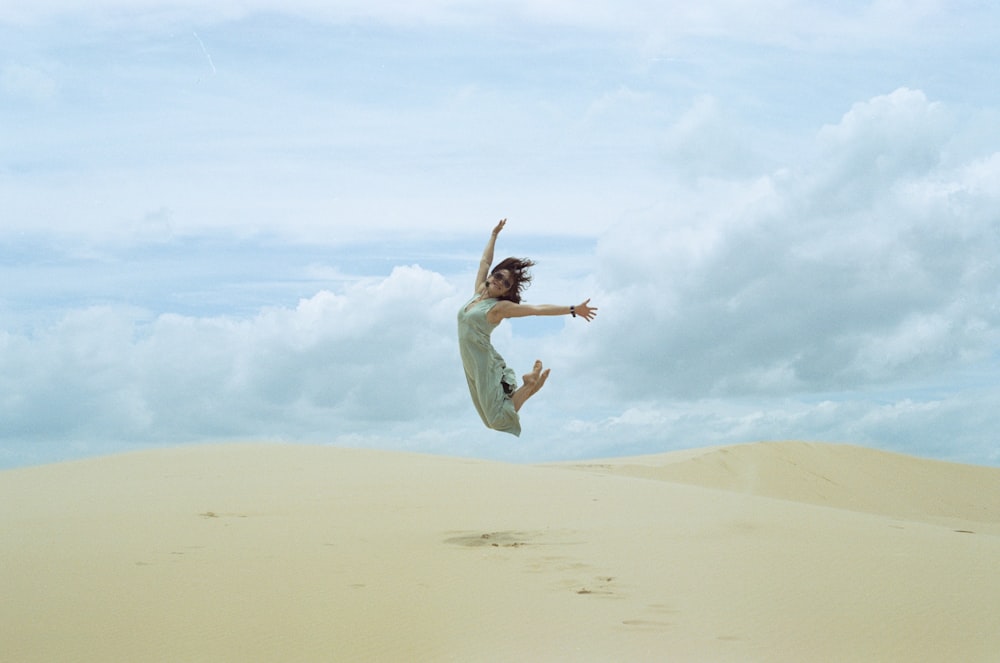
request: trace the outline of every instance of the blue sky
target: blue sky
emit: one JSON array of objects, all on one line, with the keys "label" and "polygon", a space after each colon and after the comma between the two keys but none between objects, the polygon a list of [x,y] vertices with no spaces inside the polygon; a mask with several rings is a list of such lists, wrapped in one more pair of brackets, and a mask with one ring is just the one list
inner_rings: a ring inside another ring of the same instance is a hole
[{"label": "blue sky", "polygon": [[[0,468],[152,446],[223,440],[270,440],[373,447],[524,461],[622,455],[771,439],[843,442],[956,461],[1000,465],[1000,267],[1000,86],[997,81],[1000,9],[986,2],[460,2],[232,1],[96,0],[84,8],[59,0],[0,5]],[[591,296],[601,315],[591,325],[568,319],[516,320],[495,332],[495,343],[519,373],[540,356],[554,371],[546,389],[524,407],[520,439],[485,430],[469,402],[455,343],[455,313],[467,298],[485,237],[500,217],[509,218],[497,255],[532,256],[538,263],[528,302],[575,303]]]}]

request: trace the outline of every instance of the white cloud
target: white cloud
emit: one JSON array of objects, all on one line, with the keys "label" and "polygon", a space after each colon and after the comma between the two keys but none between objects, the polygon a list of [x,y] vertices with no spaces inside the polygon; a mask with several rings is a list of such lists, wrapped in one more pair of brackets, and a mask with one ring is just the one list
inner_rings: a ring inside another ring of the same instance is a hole
[{"label": "white cloud", "polygon": [[[29,438],[67,445],[272,436],[534,460],[797,436],[939,450],[947,437],[985,459],[1000,424],[985,413],[996,371],[1000,154],[994,70],[996,7],[923,2],[901,17],[895,3],[515,1],[331,2],[100,0],[87,4],[44,0],[0,5],[1,95],[0,122],[10,128],[0,169],[1,233],[17,255],[0,266],[7,289],[0,301],[0,431],[12,445]],[[469,276],[457,273],[478,256],[480,231],[505,214],[512,220],[503,251],[543,258],[532,303],[592,296],[602,312],[596,323],[513,321],[495,339],[517,371],[538,356],[554,367],[550,385],[524,412],[526,437],[514,442],[482,429],[465,395],[454,349],[454,316]],[[357,247],[366,267],[326,260],[326,248]],[[443,259],[425,268],[391,266],[416,262],[424,252]]]},{"label": "white cloud", "polygon": [[814,205],[831,206],[837,211],[871,207],[876,197],[883,197],[890,193],[887,189],[897,184],[905,184],[909,177],[930,174],[939,164],[954,123],[946,114],[941,104],[929,102],[922,91],[902,88],[888,94],[855,104],[836,125],[823,127],[818,136],[819,151],[812,171],[808,176],[812,181],[810,195]]},{"label": "white cloud", "polygon": [[609,375],[622,372],[633,377],[620,391],[636,398],[642,394],[697,398],[825,391],[914,379],[933,380],[952,367],[987,356],[997,345],[1000,320],[994,300],[1000,281],[994,258],[1000,248],[996,194],[983,188],[978,173],[996,157],[942,169],[940,156],[949,135],[962,131],[942,108],[916,91],[900,90],[853,107],[837,125],[823,129],[817,139],[819,158],[764,179],[726,184],[708,182],[686,194],[681,191],[657,212],[615,229],[600,241],[601,275],[610,314],[594,334],[596,362]]},{"label": "white cloud", "polygon": [[0,415],[6,441],[101,437],[132,442],[250,436],[326,439],[377,424],[382,431],[401,421],[432,429],[438,416],[453,413],[464,388],[454,343],[454,312],[459,306],[453,289],[441,276],[418,267],[397,267],[387,278],[350,283],[341,294],[322,290],[293,308],[269,307],[250,318],[224,317],[198,318],[173,314],[150,315],[138,310],[106,306],[70,311],[53,327],[22,336],[5,334],[0,349],[4,398]]}]

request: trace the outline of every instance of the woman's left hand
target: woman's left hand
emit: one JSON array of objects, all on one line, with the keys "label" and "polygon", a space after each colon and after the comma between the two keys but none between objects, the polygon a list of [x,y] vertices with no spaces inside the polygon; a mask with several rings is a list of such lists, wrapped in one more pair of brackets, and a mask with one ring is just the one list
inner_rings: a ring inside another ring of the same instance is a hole
[{"label": "woman's left hand", "polygon": [[595,317],[596,317],[597,307],[593,307],[589,305],[590,300],[589,298],[575,307],[575,312],[577,316],[582,318],[589,322]]}]

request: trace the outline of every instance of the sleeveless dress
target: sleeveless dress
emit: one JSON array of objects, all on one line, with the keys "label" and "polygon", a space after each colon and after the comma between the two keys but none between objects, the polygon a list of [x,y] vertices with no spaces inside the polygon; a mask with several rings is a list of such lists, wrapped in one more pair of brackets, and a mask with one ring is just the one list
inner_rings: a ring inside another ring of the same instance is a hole
[{"label": "sleeveless dress", "polygon": [[491,332],[499,325],[488,322],[486,315],[500,301],[494,298],[488,298],[472,304],[476,297],[472,297],[458,312],[458,332],[460,352],[471,396],[477,411],[487,427],[519,436],[521,431],[519,418],[510,396],[517,387],[515,372],[507,366],[490,341]]}]

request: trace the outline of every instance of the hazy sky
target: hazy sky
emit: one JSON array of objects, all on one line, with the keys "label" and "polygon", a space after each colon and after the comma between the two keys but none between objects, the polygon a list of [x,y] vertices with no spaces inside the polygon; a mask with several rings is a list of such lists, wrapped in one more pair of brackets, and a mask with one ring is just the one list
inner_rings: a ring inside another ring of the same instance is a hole
[{"label": "hazy sky", "polygon": [[[1000,4],[983,1],[522,1],[151,0],[0,2],[0,468],[187,441],[263,439],[386,448],[524,461],[636,454],[769,439],[839,441],[949,460],[1000,466]],[[470,401],[456,346],[455,313],[470,295],[482,245],[501,216],[509,219],[496,256],[529,256],[538,262],[527,302],[570,304],[591,296],[601,313],[591,325],[567,318],[507,321],[494,333],[495,343],[519,374],[538,356],[553,370],[548,384],[523,410],[521,439],[484,429]]]}]

